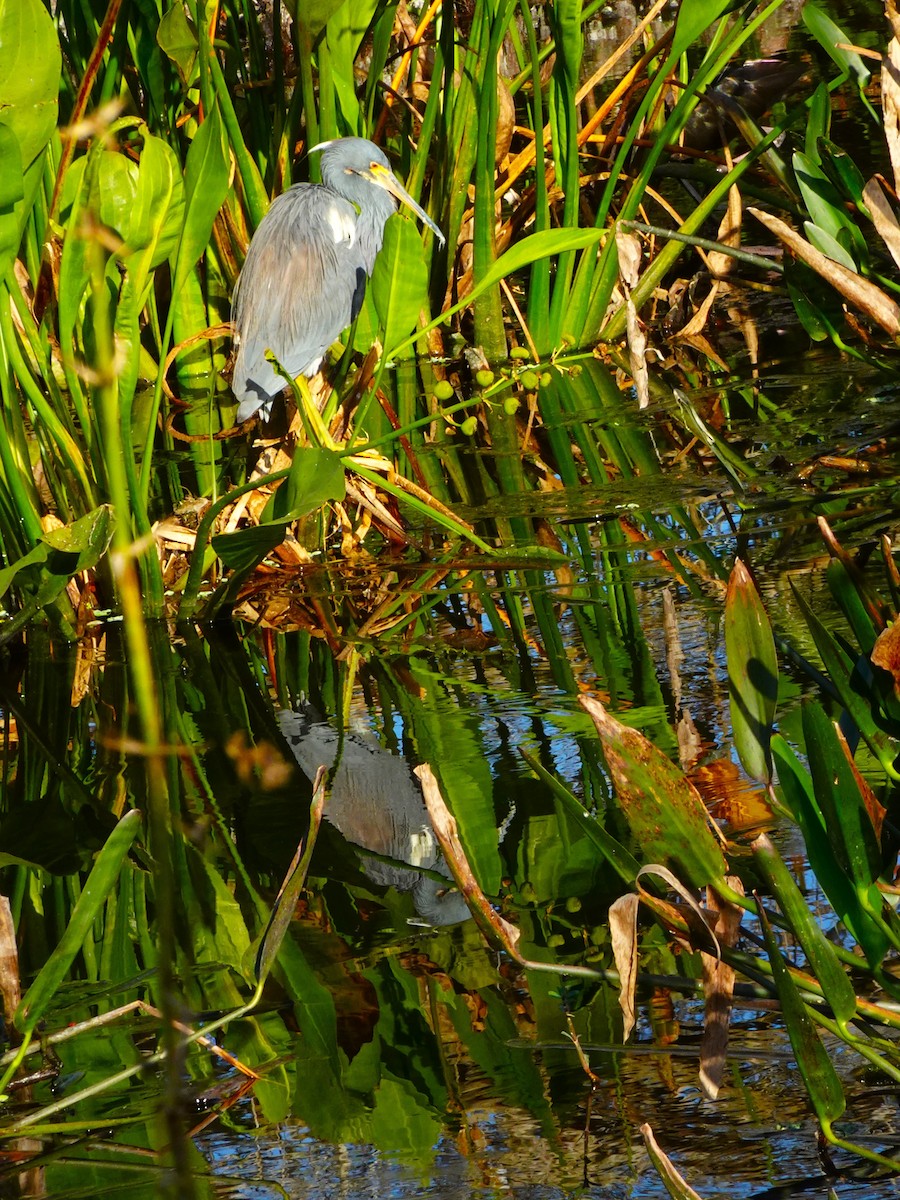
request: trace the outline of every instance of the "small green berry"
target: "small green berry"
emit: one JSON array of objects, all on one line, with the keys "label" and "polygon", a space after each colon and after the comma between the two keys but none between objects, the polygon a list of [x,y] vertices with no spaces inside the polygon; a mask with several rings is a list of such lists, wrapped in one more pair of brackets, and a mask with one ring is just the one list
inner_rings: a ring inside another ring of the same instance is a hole
[{"label": "small green berry", "polygon": [[519,401],[514,397],[507,397],[503,403],[504,412],[508,415],[512,415],[517,412],[519,405]]},{"label": "small green berry", "polygon": [[531,356],[529,350],[524,347],[515,347],[510,352],[511,359],[518,360],[528,360]]},{"label": "small green berry", "polygon": [[548,371],[541,374],[540,379],[540,383],[542,387],[548,386],[552,381],[552,374]]},{"label": "small green berry", "polygon": [[527,391],[535,391],[539,386],[539,380],[535,371],[531,370],[527,370],[519,377],[522,385]]},{"label": "small green berry", "polygon": [[440,380],[435,383],[433,394],[436,400],[441,402],[445,402],[453,398],[455,393],[452,384],[447,380]]},{"label": "small green berry", "polygon": [[478,421],[476,416],[470,416],[463,421],[459,426],[463,434],[467,436],[473,435],[477,428]]},{"label": "small green berry", "polygon": [[483,388],[490,386],[493,382],[495,377],[493,371],[484,368],[477,371],[475,378],[478,385]]}]

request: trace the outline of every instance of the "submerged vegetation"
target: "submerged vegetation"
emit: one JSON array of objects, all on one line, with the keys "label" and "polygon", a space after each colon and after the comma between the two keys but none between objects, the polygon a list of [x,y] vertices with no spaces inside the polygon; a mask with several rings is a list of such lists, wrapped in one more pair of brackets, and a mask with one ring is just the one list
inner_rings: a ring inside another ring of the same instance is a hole
[{"label": "submerged vegetation", "polygon": [[[140,1166],[154,1187],[187,1196],[206,1187],[186,1095],[238,1129],[248,1093],[262,1125],[293,1118],[324,1140],[367,1141],[420,1165],[433,1152],[446,1111],[467,1108],[453,1056],[464,1053],[547,1128],[554,1122],[538,1063],[516,1049],[574,1039],[590,1087],[599,1088],[590,1042],[620,1046],[635,1023],[635,986],[706,996],[699,1086],[711,1100],[724,1088],[733,997],[777,1004],[812,1111],[827,1142],[883,1172],[900,1171],[900,1149],[844,1110],[867,1095],[840,1065],[846,1052],[885,1087],[899,1084],[896,884],[900,731],[899,577],[882,493],[870,481],[893,445],[820,446],[822,416],[769,394],[753,314],[753,293],[782,306],[808,335],[890,377],[899,332],[897,174],[900,169],[897,13],[889,2],[882,107],[872,104],[872,56],[810,3],[802,12],[810,48],[798,65],[780,52],[747,76],[750,91],[769,73],[767,121],[722,73],[753,53],[781,6],[658,0],[594,70],[585,49],[599,4],[437,3],[418,12],[390,3],[83,3],[0,0],[0,507],[4,744],[0,838],[4,1007],[12,1035],[2,1065],[0,1128],[25,1195],[22,1161],[46,1171],[54,1196],[85,1185],[97,1130],[125,1126],[93,1188]],[[272,197],[315,168],[308,147],[347,134],[373,138],[448,239],[445,247],[403,217],[391,218],[363,310],[314,396],[300,380],[262,439],[236,428],[228,375],[230,297],[252,233]],[[731,740],[763,813],[747,829],[711,823],[698,790],[701,739],[680,699],[678,618],[668,596],[665,668],[658,666],[630,566],[638,560],[723,615]],[[379,715],[382,745],[414,760],[441,850],[418,859],[365,824],[339,761],[359,687]],[[808,560],[825,544],[837,632],[800,586],[789,617],[761,599],[766,562],[753,537],[757,513],[786,506],[788,492],[802,503],[793,548]],[[515,737],[498,717],[500,776],[485,758],[487,696],[501,684],[530,697]],[[859,166],[836,134],[838,100],[850,92],[871,126],[878,163]],[[827,905],[815,912],[766,826],[798,838]],[[335,731],[301,753],[286,735],[302,696],[334,719]],[[463,912],[448,873],[476,920],[411,943],[407,925]],[[740,334],[741,378],[710,322],[719,311]],[[690,486],[643,506],[635,489],[680,473]],[[565,765],[553,753],[556,732],[573,746]],[[66,1064],[61,1096],[39,1094]]]}]

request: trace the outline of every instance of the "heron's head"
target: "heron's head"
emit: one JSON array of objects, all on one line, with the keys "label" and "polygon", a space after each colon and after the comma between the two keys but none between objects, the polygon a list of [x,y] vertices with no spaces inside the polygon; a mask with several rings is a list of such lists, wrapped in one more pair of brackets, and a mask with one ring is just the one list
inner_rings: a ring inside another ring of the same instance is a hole
[{"label": "heron's head", "polygon": [[356,185],[357,180],[380,189],[413,211],[435,234],[443,246],[445,237],[437,225],[410,195],[395,176],[383,151],[367,139],[357,138],[342,138],[320,143],[309,151],[322,151],[322,177],[326,186],[349,199],[365,214],[371,206],[371,197],[368,203],[366,190]]}]

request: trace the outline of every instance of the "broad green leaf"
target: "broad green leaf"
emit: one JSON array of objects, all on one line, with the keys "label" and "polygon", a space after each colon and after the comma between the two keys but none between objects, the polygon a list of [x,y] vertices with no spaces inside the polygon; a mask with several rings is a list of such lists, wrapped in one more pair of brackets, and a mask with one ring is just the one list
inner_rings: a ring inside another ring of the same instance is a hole
[{"label": "broad green leaf", "polygon": [[804,222],[803,229],[808,241],[819,251],[851,271],[858,273],[859,269],[858,264],[847,250],[829,233],[811,222]]},{"label": "broad green leaf", "polygon": [[97,153],[92,174],[88,203],[97,214],[104,225],[115,232],[123,241],[128,243],[138,189],[139,165],[123,153],[110,150],[102,150]]},{"label": "broad green leaf", "polygon": [[43,1014],[82,948],[83,941],[90,935],[93,924],[116,885],[125,859],[140,828],[142,819],[140,811],[135,808],[122,817],[98,854],[61,938],[21,1001],[15,1013],[15,1024],[20,1031],[31,1030]]},{"label": "broad green leaf", "polygon": [[6,124],[0,121],[0,211],[10,209],[24,197],[23,176],[23,167],[18,139],[13,130]]},{"label": "broad green leaf", "polygon": [[782,1013],[797,1063],[799,1069],[817,1117],[826,1134],[830,1133],[832,1123],[844,1113],[845,1100],[839,1078],[782,956],[764,910],[760,904],[760,921],[774,980],[781,1004]]},{"label": "broad green leaf", "polygon": [[755,585],[745,565],[738,558],[731,573],[725,604],[725,638],[729,685],[730,712],[735,746],[745,769],[751,777],[767,783],[772,777],[770,742],[778,692],[778,667],[772,628]]},{"label": "broad green leaf", "polygon": [[330,59],[333,88],[347,132],[353,134],[362,133],[360,102],[357,92],[356,67],[356,58],[378,6],[377,0],[356,0],[340,5],[328,21],[325,36]]},{"label": "broad green leaf", "polygon": [[55,130],[57,118],[57,99],[60,85],[61,53],[52,18],[40,0],[0,0],[0,111],[5,132],[0,139],[0,190],[5,202],[0,204],[0,267],[17,253],[23,232],[43,171],[42,155]]},{"label": "broad green leaf", "polygon": [[871,655],[878,633],[873,620],[872,609],[876,601],[865,593],[865,582],[858,576],[854,578],[842,561],[834,558],[826,569],[825,575],[830,591],[850,625],[862,653],[867,656]]},{"label": "broad green leaf", "polygon": [[795,261],[789,257],[785,265],[785,280],[792,305],[805,331],[812,340],[818,342],[835,338],[843,318],[836,295],[806,264]]},{"label": "broad green leaf", "polygon": [[[792,160],[795,177],[805,205],[814,225],[832,238],[836,238],[840,230],[849,223],[842,199],[822,169],[806,155],[797,150]],[[851,269],[856,270],[855,266],[851,265]]]},{"label": "broad green leaf", "polygon": [[5,594],[17,574],[25,568],[43,564],[51,576],[56,576],[64,586],[72,576],[95,565],[107,548],[112,535],[112,508],[104,504],[70,525],[45,532],[40,541],[29,553],[0,571],[0,598]]},{"label": "broad green leaf", "polygon": [[863,196],[866,181],[856,164],[846,151],[824,137],[817,139],[817,161],[833,185],[842,196],[857,206],[864,215],[869,215]]},{"label": "broad green leaf", "polygon": [[[179,162],[173,150],[166,142],[144,130],[134,205],[128,230],[127,251],[140,256],[139,262],[141,273],[153,270],[168,258],[174,249],[182,227],[184,210],[184,187]],[[130,269],[135,269],[135,265],[130,263]]]},{"label": "broad green leaf", "polygon": [[3,122],[15,135],[20,150],[22,166],[27,169],[45,147],[56,125],[61,63],[60,47],[52,18],[40,0],[0,0],[0,111],[3,115]]},{"label": "broad green leaf", "polygon": [[339,453],[322,448],[310,447],[296,447],[290,473],[274,494],[264,510],[261,520],[262,526],[272,521],[280,523],[292,521],[317,510],[330,500],[342,500],[345,494],[344,467]]},{"label": "broad green leaf", "polygon": [[371,281],[373,299],[383,332],[383,343],[386,356],[390,356],[393,347],[406,338],[415,327],[420,314],[428,305],[428,267],[418,232],[413,221],[396,214],[386,225],[383,245],[376,261]]},{"label": "broad green leaf", "polygon": [[177,294],[188,274],[198,261],[208,245],[214,221],[227,195],[230,169],[228,146],[218,104],[213,104],[204,121],[198,128],[187,153],[184,181],[185,199],[183,224],[175,260],[173,291]]},{"label": "broad green leaf", "polygon": [[174,4],[161,18],[157,33],[157,41],[160,47],[175,65],[185,87],[191,82],[198,53],[198,40],[195,30],[186,15],[183,0],[175,0]]},{"label": "broad green leaf", "polygon": [[641,851],[642,860],[667,865],[687,885],[700,887],[726,874],[726,862],[699,794],[680,769],[640,733],[623,725],[610,715],[596,698],[582,695],[578,700],[591,717],[601,739],[604,755],[615,786],[617,802]]}]

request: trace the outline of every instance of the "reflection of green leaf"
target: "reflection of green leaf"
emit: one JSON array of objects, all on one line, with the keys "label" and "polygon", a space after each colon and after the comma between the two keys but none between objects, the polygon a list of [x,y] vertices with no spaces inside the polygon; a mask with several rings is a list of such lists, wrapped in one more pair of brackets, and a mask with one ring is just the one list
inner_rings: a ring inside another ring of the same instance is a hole
[{"label": "reflection of green leaf", "polygon": [[777,659],[771,625],[752,578],[741,560],[736,560],[730,579],[726,599],[724,624],[728,674],[730,709],[734,742],[743,766],[750,776],[763,782],[771,780],[771,758],[769,745],[775,713],[778,685]]},{"label": "reflection of green leaf", "polygon": [[211,540],[212,547],[225,566],[235,571],[242,572],[253,568],[284,540],[287,522],[281,522],[260,526],[252,527],[214,536]]},{"label": "reflection of green leaf", "polygon": [[50,1003],[76,956],[81,952],[83,943],[90,934],[95,920],[116,886],[124,861],[141,826],[141,813],[137,810],[131,810],[122,817],[97,856],[60,941],[47,960],[20,1003],[15,1016],[16,1026],[21,1030],[32,1029]]},{"label": "reflection of green leaf", "polygon": [[763,908],[760,905],[760,920],[772,971],[782,1008],[784,1018],[797,1064],[817,1116],[826,1134],[830,1133],[832,1122],[841,1116],[845,1107],[845,1100],[839,1078],[780,952]]}]

